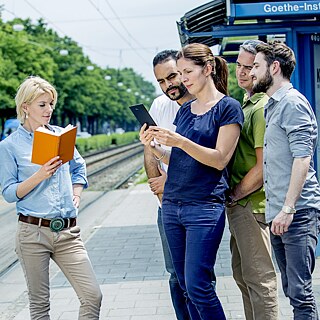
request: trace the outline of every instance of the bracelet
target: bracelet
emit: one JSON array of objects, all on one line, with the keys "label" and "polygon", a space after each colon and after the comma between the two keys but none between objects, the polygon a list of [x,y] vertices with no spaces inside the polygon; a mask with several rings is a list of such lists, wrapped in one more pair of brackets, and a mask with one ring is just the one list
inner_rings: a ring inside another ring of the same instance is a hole
[{"label": "bracelet", "polygon": [[166,150],[164,150],[163,154],[158,158],[155,156],[154,155],[155,160],[159,161],[163,159],[164,158],[166,154]]},{"label": "bracelet", "polygon": [[80,197],[82,196],[73,194],[74,197],[79,197],[80,200],[82,198]]}]

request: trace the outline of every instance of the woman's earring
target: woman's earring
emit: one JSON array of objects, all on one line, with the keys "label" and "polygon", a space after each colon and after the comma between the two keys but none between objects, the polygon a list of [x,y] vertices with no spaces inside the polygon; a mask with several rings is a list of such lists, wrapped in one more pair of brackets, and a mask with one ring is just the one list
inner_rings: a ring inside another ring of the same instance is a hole
[{"label": "woman's earring", "polygon": [[28,113],[26,111],[25,115],[25,119],[28,119]]}]

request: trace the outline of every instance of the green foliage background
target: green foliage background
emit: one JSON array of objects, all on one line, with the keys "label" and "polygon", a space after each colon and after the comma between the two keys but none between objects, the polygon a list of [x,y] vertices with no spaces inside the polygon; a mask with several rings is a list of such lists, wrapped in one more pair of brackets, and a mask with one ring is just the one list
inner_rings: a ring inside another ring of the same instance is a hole
[{"label": "green foliage background", "polygon": [[236,76],[236,64],[234,63],[230,63],[228,64],[229,72],[228,84],[230,95],[231,96],[236,99],[242,104],[243,99],[245,91],[241,88],[238,86]]},{"label": "green foliage background", "polygon": [[[14,96],[20,83],[27,77],[31,75],[38,75],[52,83],[56,88],[59,94],[57,106],[51,123],[64,126],[70,123],[74,124],[78,122],[92,134],[100,133],[107,129],[112,131],[119,126],[128,131],[136,128],[137,123],[128,107],[136,103],[143,103],[149,107],[156,94],[154,86],[131,68],[118,69],[110,68],[102,68],[92,62],[83,52],[81,47],[74,41],[67,37],[61,38],[40,19],[35,25],[29,20],[23,20],[15,19],[5,23],[0,19],[0,117],[2,124],[7,118],[15,117],[15,111]],[[14,24],[22,24],[24,29],[18,32],[13,30]],[[69,55],[61,55],[59,50],[67,50]],[[87,66],[93,66],[94,70],[88,70]],[[105,76],[110,76],[111,80],[106,80]],[[104,127],[107,122],[109,127]],[[121,82],[122,86],[117,85]]]},{"label": "green foliage background", "polygon": [[[91,134],[113,132],[118,126],[127,131],[138,129],[138,124],[128,107],[133,104],[142,103],[149,107],[156,95],[155,87],[131,68],[118,69],[112,68],[102,68],[94,63],[84,54],[82,49],[75,41],[68,37],[59,37],[57,33],[51,29],[50,30],[41,18],[37,23],[33,23],[29,20],[14,19],[5,23],[1,18],[1,6],[0,9],[0,127],[2,127],[5,120],[16,116],[14,97],[20,83],[27,77],[31,75],[38,75],[52,83],[56,88],[59,96],[56,109],[53,115],[52,124],[63,126],[80,123],[82,128],[86,128]],[[231,96],[242,101],[243,92],[237,85],[234,70],[234,65],[230,64],[229,90]],[[21,31],[14,31],[13,26],[20,23],[25,28]],[[68,55],[61,55],[60,50],[68,50]],[[93,66],[94,70],[88,70],[87,66]],[[106,75],[111,80],[105,80]],[[122,86],[117,85],[122,82]],[[150,60],[150,69],[152,65]]]},{"label": "green foliage background", "polygon": [[77,138],[76,143],[77,149],[82,155],[87,154],[93,151],[104,150],[108,148],[112,145],[115,146],[119,146],[124,145],[135,142],[135,141],[139,141],[139,135],[137,131],[132,132],[126,132],[122,134],[116,134],[116,133],[109,135],[101,134],[95,135],[91,137],[85,138]]}]

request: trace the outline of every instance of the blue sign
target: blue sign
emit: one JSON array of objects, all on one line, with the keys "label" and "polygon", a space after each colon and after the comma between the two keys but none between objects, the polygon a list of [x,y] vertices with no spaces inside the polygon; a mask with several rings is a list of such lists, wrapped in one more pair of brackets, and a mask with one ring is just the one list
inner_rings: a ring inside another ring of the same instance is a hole
[{"label": "blue sign", "polygon": [[320,15],[320,1],[289,1],[287,2],[267,2],[253,3],[233,4],[231,8],[231,16],[236,17],[263,17],[268,18],[276,16],[299,15]]}]

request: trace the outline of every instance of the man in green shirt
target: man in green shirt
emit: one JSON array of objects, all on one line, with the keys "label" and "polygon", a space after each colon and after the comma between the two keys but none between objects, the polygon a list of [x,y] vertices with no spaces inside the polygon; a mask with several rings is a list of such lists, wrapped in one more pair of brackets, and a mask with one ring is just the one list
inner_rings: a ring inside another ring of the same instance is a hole
[{"label": "man in green shirt", "polygon": [[253,82],[249,74],[252,68],[256,52],[255,47],[261,41],[255,40],[247,40],[241,45],[237,61],[236,73],[238,85],[246,91],[243,107],[245,119],[231,169],[230,194],[230,201],[227,206],[227,214],[231,236],[230,245],[232,256],[232,262],[233,276],[242,294],[246,320],[278,320],[277,290],[277,280],[271,255],[271,249],[269,227],[265,220],[265,196],[263,186],[263,145],[265,128],[264,107],[268,100],[268,96],[263,93],[256,93],[252,92]]}]

